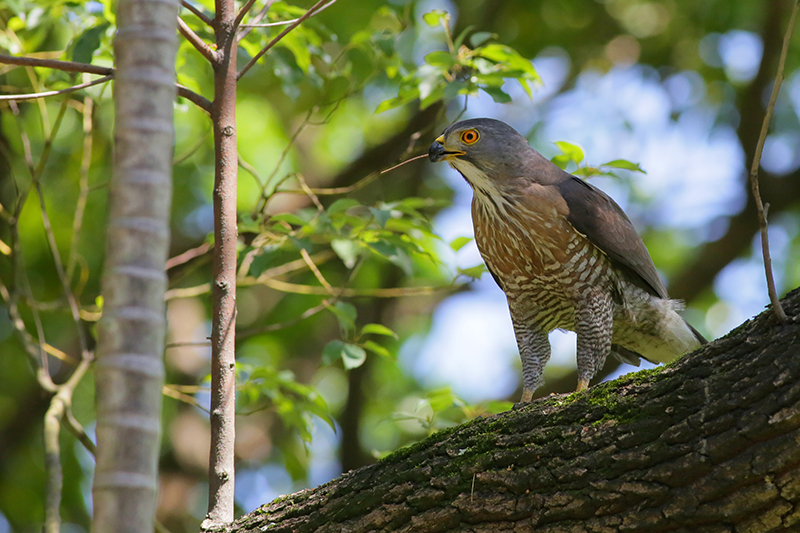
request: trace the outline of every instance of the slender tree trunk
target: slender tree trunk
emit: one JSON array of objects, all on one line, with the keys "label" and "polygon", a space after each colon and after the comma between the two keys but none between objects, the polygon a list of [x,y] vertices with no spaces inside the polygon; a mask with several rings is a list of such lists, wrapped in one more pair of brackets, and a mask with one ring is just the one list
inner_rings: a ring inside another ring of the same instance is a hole
[{"label": "slender tree trunk", "polygon": [[114,173],[110,190],[110,212],[106,261],[102,284],[104,303],[103,316],[98,326],[96,383],[98,452],[95,478],[93,532],[98,533],[141,532],[152,531],[155,514],[160,423],[161,393],[164,377],[162,357],[165,331],[164,294],[166,287],[165,264],[168,255],[173,138],[173,105],[176,95],[174,66],[177,47],[176,20],[179,3],[175,1],[120,0],[117,14],[115,104],[116,117]]},{"label": "slender tree trunk", "polygon": [[235,361],[235,347],[237,231],[237,175],[238,167],[235,107],[236,103],[237,45],[234,22],[236,17],[233,0],[217,0],[215,21],[217,53],[214,65],[215,96],[212,108],[212,119],[214,131],[216,164],[213,198],[215,226],[214,275],[212,298],[212,346],[211,442],[209,474],[209,509],[204,528],[232,522],[234,515]]},{"label": "slender tree trunk", "polygon": [[800,291],[796,290],[782,300],[791,322],[779,326],[770,309],[717,341],[667,367],[639,372],[574,395],[545,398],[519,409],[440,432],[377,463],[345,475],[325,485],[279,499],[236,521],[230,532],[340,532],[396,531],[420,533],[468,531],[473,532],[614,532],[618,531],[757,532],[800,531]]}]

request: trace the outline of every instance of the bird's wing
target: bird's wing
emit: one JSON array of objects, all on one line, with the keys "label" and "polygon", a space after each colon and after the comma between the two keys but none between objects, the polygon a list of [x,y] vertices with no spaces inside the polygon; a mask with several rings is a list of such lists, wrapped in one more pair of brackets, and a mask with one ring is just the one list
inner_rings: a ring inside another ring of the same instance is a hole
[{"label": "bird's wing", "polygon": [[567,220],[575,229],[585,236],[611,259],[613,263],[627,272],[634,283],[653,295],[667,299],[667,291],[659,277],[655,267],[646,247],[627,216],[611,198],[594,186],[574,176],[570,176],[556,184],[569,209]]}]

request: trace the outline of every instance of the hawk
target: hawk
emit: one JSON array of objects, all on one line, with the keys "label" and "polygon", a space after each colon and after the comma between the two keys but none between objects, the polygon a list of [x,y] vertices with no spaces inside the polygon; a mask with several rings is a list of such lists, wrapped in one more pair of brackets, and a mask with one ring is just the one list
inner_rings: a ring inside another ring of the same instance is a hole
[{"label": "hawk", "polygon": [[645,245],[621,208],[600,189],[562,170],[531,147],[526,139],[510,126],[498,120],[483,118],[463,121],[450,125],[431,145],[428,156],[432,162],[446,161],[464,177],[473,190],[472,215],[476,244],[492,276],[506,295],[522,363],[523,381],[522,402],[530,402],[536,389],[543,384],[542,372],[550,356],[549,332],[557,328],[577,332],[578,391],[586,389],[611,352],[623,361],[638,365],[640,357],[655,363],[669,362],[707,341],[678,314],[681,303],[670,299]]}]

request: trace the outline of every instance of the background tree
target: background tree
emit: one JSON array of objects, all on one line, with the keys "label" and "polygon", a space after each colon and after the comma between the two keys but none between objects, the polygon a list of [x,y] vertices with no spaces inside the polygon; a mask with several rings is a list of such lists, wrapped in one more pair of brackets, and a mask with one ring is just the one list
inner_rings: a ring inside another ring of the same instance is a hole
[{"label": "background tree", "polygon": [[[624,205],[642,231],[673,296],[688,300],[688,318],[706,333],[719,336],[766,300],[758,258],[749,260],[758,223],[744,178],[758,135],[791,3],[622,1],[461,2],[446,5],[377,1],[312,4],[249,3],[225,14],[212,4],[184,3],[177,65],[180,98],[175,108],[176,134],[168,302],[167,380],[160,473],[159,519],[172,531],[196,530],[206,510],[209,348],[212,275],[213,168],[220,158],[212,149],[211,95],[217,95],[208,57],[225,49],[218,21],[239,18],[239,66],[268,50],[237,82],[238,210],[236,351],[238,391],[237,485],[239,510],[249,510],[280,493],[323,481],[438,429],[510,404],[488,401],[519,396],[510,390],[476,398],[453,376],[453,390],[430,384],[424,364],[412,362],[438,303],[455,291],[442,310],[484,291],[488,278],[466,287],[460,283],[481,273],[464,225],[454,233],[442,221],[458,215],[459,183],[417,161],[380,176],[381,169],[424,151],[437,132],[461,113],[469,93],[467,111],[510,120],[546,152],[551,141],[580,141],[549,149],[569,170],[592,174],[602,163],[625,158],[642,163],[648,173],[594,178]],[[112,113],[106,79],[90,87],[38,100],[4,99],[0,124],[2,230],[0,275],[11,320],[0,327],[3,372],[0,405],[0,511],[12,530],[36,529],[43,519],[46,485],[42,431],[54,384],[66,383],[81,355],[81,331],[93,351],[94,323],[100,316],[99,279],[107,221],[107,185],[110,169]],[[25,68],[1,67],[2,91],[15,94],[54,91],[99,81],[47,67],[49,59],[72,60],[99,76],[111,76],[115,7],[111,2],[56,2],[48,11],[35,3],[13,2],[0,7],[0,46],[13,56],[34,58]],[[761,190],[770,207],[778,288],[797,286],[797,174],[796,47],[793,42],[786,65],[787,81],[766,146]],[[61,515],[66,523],[89,528],[88,491],[94,463],[87,452],[95,419],[91,371],[77,383],[64,420],[79,438],[59,437],[64,482]],[[575,378],[555,361],[544,392],[571,390]],[[653,181],[676,161],[686,161],[667,189]],[[69,287],[65,290],[52,257],[62,254]],[[41,183],[44,203],[28,202],[26,191]],[[81,320],[77,328],[68,302],[73,292]],[[478,363],[461,354],[461,371]],[[533,90],[530,101],[520,81]]]}]

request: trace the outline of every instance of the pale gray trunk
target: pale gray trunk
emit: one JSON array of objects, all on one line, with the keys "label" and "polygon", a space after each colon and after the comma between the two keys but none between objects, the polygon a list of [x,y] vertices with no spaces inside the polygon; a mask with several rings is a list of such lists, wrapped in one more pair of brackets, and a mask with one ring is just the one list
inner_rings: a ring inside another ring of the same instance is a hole
[{"label": "pale gray trunk", "polygon": [[173,141],[173,105],[176,95],[174,65],[177,47],[176,24],[179,1],[120,0],[118,7],[118,33],[115,39],[116,74],[114,91],[116,116],[114,173],[110,190],[110,212],[105,269],[102,282],[103,316],[98,325],[96,384],[98,453],[94,487],[94,509],[93,532],[153,532],[156,498],[161,399],[163,380],[165,262],[168,255]]}]

